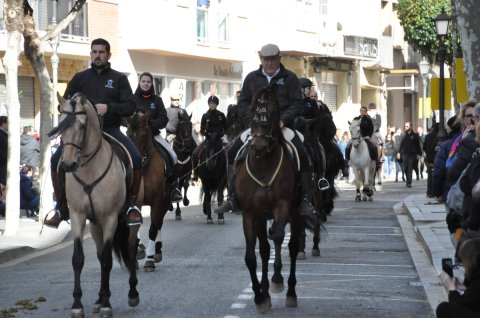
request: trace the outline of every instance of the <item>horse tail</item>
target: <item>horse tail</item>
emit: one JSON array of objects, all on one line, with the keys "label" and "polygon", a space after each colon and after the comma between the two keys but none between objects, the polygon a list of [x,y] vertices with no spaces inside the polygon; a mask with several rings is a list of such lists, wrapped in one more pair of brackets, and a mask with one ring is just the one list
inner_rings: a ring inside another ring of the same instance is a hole
[{"label": "horse tail", "polygon": [[128,244],[130,229],[127,224],[127,221],[124,215],[119,215],[118,224],[114,236],[112,247],[114,253],[121,266],[122,260],[128,270],[133,265],[130,264]]}]

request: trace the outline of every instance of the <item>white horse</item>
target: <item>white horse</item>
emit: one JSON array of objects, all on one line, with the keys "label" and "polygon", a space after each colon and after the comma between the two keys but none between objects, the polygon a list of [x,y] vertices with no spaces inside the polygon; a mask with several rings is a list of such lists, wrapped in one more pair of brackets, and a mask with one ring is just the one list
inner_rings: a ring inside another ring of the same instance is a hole
[{"label": "white horse", "polygon": [[[375,161],[371,160],[367,144],[364,137],[361,136],[360,125],[360,120],[353,120],[350,125],[350,129],[352,146],[350,154],[350,159],[349,164],[353,169],[355,177],[356,193],[355,201],[373,201],[373,194],[375,178]],[[361,196],[360,188],[363,187]]]}]

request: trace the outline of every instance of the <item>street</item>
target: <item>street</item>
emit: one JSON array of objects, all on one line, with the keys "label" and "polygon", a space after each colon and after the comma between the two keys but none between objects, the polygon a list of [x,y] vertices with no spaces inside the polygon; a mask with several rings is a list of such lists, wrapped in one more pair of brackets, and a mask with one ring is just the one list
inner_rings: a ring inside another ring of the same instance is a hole
[{"label": "street", "polygon": [[[285,291],[272,295],[272,307],[265,316],[287,317],[435,317],[415,267],[393,206],[409,195],[423,193],[426,185],[425,180],[413,182],[413,188],[407,189],[404,183],[385,182],[375,195],[373,202],[354,202],[354,187],[341,181],[337,182],[340,189],[334,211],[325,224],[326,230],[322,235],[321,257],[311,257],[312,233],[307,233],[307,259],[297,261],[297,284],[298,308],[285,308]],[[167,214],[162,235],[163,241],[163,261],[158,264],[155,272],[149,273],[143,271],[144,260],[140,260],[139,281],[140,305],[131,309],[127,304],[128,272],[115,261],[111,276],[111,301],[114,317],[258,317],[253,299],[248,272],[244,262],[244,243],[241,215],[226,214],[226,225],[208,225],[199,205],[183,208],[182,221],[175,221],[174,211]],[[68,242],[59,247],[47,249],[37,257],[0,269],[0,308],[13,307],[17,301],[24,299],[34,300],[44,296],[47,301],[36,303],[38,309],[17,312],[14,317],[68,317],[73,300],[73,271],[71,266],[72,244]],[[100,282],[100,270],[92,240],[88,234],[85,243],[86,260],[82,274],[83,304],[88,317],[99,314],[90,314],[97,296]],[[282,250],[283,272],[286,281],[289,268],[287,227],[287,236]],[[142,241],[146,241],[149,218],[145,218],[145,223],[142,227]],[[196,192],[191,190],[189,197],[197,204]],[[270,275],[274,272],[270,266]]]}]

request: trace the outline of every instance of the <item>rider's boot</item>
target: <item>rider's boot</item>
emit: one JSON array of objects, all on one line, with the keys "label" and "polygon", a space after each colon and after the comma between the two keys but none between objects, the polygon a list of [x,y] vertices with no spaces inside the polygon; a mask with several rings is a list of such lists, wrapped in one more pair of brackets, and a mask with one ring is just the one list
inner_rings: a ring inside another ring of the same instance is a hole
[{"label": "rider's boot", "polygon": [[54,170],[51,171],[51,178],[55,197],[56,205],[54,209],[53,213],[48,213],[45,217],[44,221],[44,225],[50,227],[57,229],[62,220],[69,220],[69,213],[68,206],[66,198],[65,189],[64,182],[65,184],[65,171],[60,168],[60,171]]},{"label": "rider's boot", "polygon": [[174,203],[182,201],[183,197],[181,192],[178,187],[178,177],[176,165],[172,167],[172,172],[170,178],[172,180],[171,185],[171,190],[172,188],[171,195],[171,202]]},{"label": "rider's boot", "polygon": [[137,207],[136,202],[140,188],[142,177],[142,170],[133,170],[133,183],[131,191],[130,202],[130,206],[127,211],[127,218],[128,226],[133,226],[142,224],[143,220],[141,212],[139,208]]},{"label": "rider's boot", "polygon": [[315,215],[319,213],[315,209],[311,202],[313,202],[313,196],[311,190],[311,186],[310,177],[308,171],[301,171],[300,174],[300,181],[302,193],[304,197],[301,203],[300,210],[300,215],[304,217],[306,227],[311,230],[314,230],[315,225],[318,221],[317,215]]},{"label": "rider's boot", "polygon": [[227,168],[227,188],[228,192],[227,199],[223,204],[223,205],[214,210],[214,213],[221,214],[225,213],[230,211],[234,213],[238,210],[238,204],[236,200],[234,188],[236,177],[233,165],[228,165]]}]

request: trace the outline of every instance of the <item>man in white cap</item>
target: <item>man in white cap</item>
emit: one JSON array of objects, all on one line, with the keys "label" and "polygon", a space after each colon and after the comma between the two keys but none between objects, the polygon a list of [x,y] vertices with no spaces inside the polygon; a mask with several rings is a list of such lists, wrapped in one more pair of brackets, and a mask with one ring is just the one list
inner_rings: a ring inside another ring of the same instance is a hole
[{"label": "man in white cap", "polygon": [[[294,119],[302,114],[304,107],[304,97],[300,87],[299,79],[294,73],[284,67],[281,63],[281,58],[280,51],[277,45],[273,44],[267,44],[262,47],[259,53],[261,64],[258,69],[249,73],[246,77],[243,83],[241,93],[238,102],[238,112],[247,126],[250,121],[250,117],[249,107],[257,90],[276,82],[277,88],[277,96],[279,104],[280,114],[280,127],[286,126],[292,128]],[[312,199],[311,185],[309,184],[308,167],[308,158],[304,147],[299,137],[296,134],[292,142],[296,147],[300,157],[301,165],[300,174],[301,178],[301,187],[305,197],[301,205],[301,214],[310,216],[306,219],[312,219],[312,215],[316,212],[311,203]],[[232,184],[231,189],[226,202],[213,212],[220,213],[224,213],[231,210],[235,211],[237,206],[234,196],[233,186],[235,183],[235,178],[231,178],[234,180],[229,180]],[[238,137],[229,150],[228,155],[228,164],[233,166],[236,155],[243,143]]]},{"label": "man in white cap", "polygon": [[180,98],[178,94],[172,93],[170,97],[171,103],[170,107],[166,108],[168,118],[168,122],[166,128],[166,140],[170,143],[174,139],[176,134],[179,121],[179,115],[188,117],[186,110],[180,107]]}]

